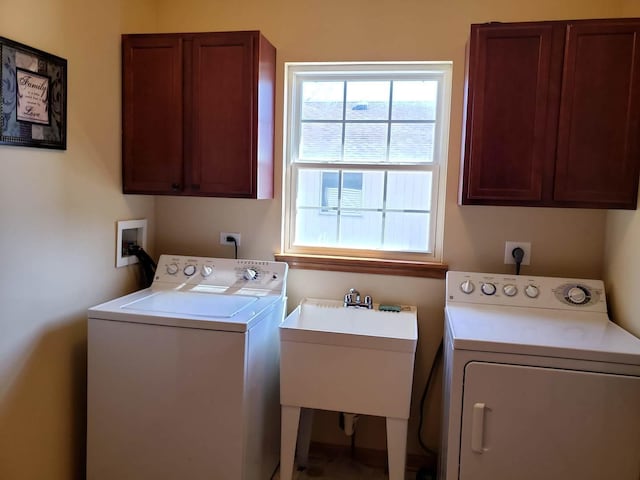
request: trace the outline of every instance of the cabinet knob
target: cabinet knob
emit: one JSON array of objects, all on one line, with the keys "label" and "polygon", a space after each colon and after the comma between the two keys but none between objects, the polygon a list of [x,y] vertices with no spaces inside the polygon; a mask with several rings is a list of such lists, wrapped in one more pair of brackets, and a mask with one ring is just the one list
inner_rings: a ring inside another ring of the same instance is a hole
[{"label": "cabinet knob", "polygon": [[178,183],[172,183],[171,185],[171,189],[174,191],[179,191],[180,189],[180,184]]}]

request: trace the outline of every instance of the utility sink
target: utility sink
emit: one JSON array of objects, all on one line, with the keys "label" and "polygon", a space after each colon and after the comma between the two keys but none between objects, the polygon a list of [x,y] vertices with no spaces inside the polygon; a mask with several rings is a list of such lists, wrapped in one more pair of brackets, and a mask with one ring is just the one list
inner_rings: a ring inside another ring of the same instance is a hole
[{"label": "utility sink", "polygon": [[280,373],[280,390],[282,414],[281,480],[290,480],[293,468],[293,460],[301,409],[319,409],[373,415],[386,417],[390,480],[404,479],[407,422],[409,415],[415,352],[417,341],[417,312],[415,307],[403,307],[400,312],[380,311],[377,304],[371,309],[342,306],[342,301],[306,299],[280,325],[281,352]]}]

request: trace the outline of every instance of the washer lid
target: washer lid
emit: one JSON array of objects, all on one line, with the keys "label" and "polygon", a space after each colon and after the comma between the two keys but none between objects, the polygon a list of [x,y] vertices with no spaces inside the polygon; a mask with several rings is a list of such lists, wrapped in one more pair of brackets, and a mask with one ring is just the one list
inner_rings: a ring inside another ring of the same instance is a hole
[{"label": "washer lid", "polygon": [[256,302],[259,297],[251,296],[243,296],[202,293],[187,293],[176,291],[162,291],[133,301],[120,307],[124,310],[128,310],[144,312],[160,312],[181,315],[192,315],[208,317],[214,316],[218,318],[231,318]]},{"label": "washer lid", "polygon": [[590,312],[570,312],[541,309],[531,309],[477,305],[447,305],[446,310],[447,323],[455,349],[531,355],[640,365],[640,340],[609,320],[605,314]]},{"label": "washer lid", "polygon": [[88,312],[89,318],[134,323],[140,323],[202,329],[244,332],[262,320],[263,315],[273,304],[282,299],[282,295],[261,295],[204,293],[191,291],[167,290],[156,291],[146,289],[90,308]]}]

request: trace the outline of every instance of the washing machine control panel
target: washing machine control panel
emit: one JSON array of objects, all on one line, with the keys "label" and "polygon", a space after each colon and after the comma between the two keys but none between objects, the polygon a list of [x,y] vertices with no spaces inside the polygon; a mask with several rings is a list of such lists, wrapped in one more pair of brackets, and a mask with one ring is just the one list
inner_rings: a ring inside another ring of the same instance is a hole
[{"label": "washing machine control panel", "polygon": [[449,271],[447,275],[446,298],[447,303],[474,303],[478,304],[512,306],[567,309],[580,309],[606,313],[606,306],[603,282],[599,280],[573,279],[532,276]]},{"label": "washing machine control panel", "polygon": [[156,274],[154,278],[153,287],[157,289],[200,289],[204,292],[211,293],[227,293],[232,290],[249,289],[258,292],[271,292],[278,293],[284,291],[288,267],[287,263],[270,261],[235,259],[199,257],[172,255],[161,255],[157,265]]}]

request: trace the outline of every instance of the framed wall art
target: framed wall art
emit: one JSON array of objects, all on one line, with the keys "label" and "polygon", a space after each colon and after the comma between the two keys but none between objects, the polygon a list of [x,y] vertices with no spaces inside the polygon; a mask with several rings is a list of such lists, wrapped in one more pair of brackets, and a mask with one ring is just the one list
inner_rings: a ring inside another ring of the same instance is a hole
[{"label": "framed wall art", "polygon": [[66,149],[67,60],[5,38],[0,37],[0,145],[8,145],[60,149]]}]

